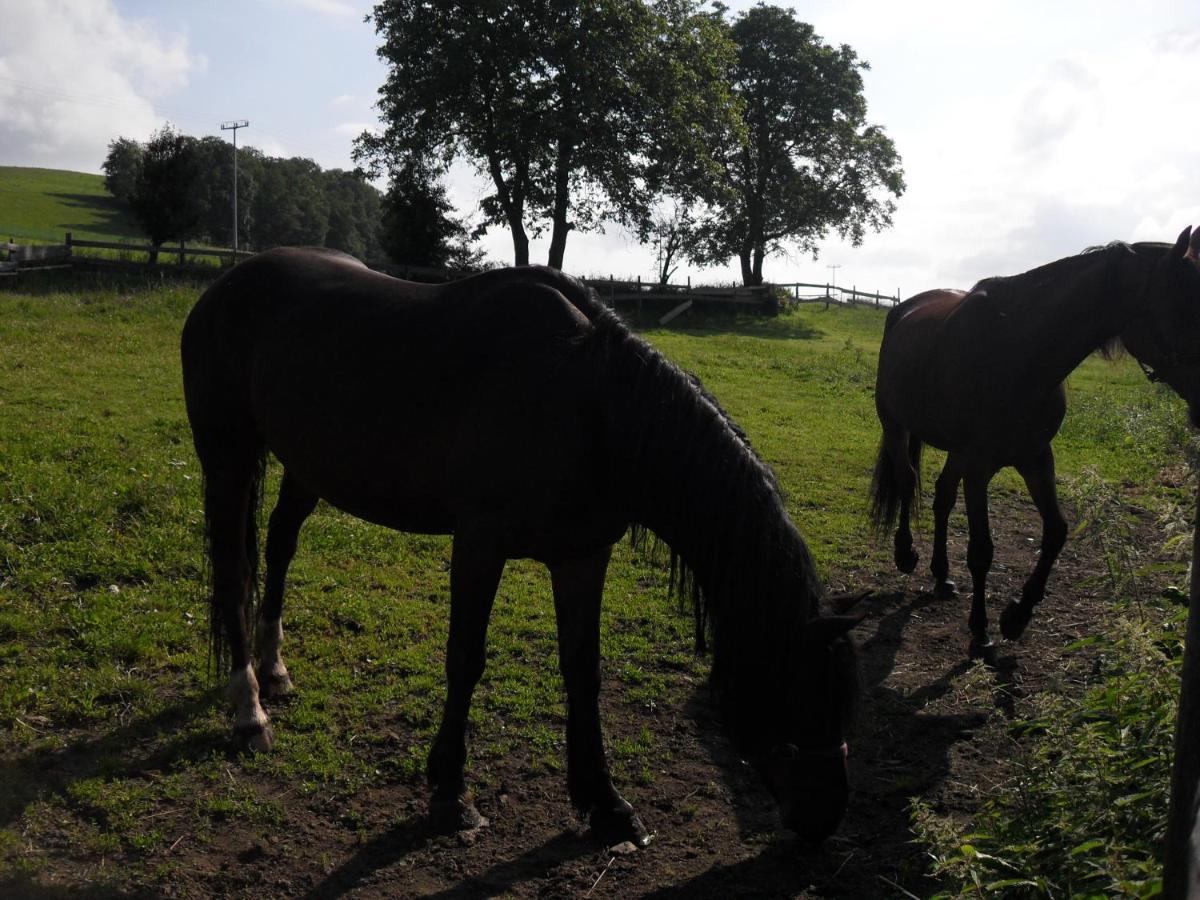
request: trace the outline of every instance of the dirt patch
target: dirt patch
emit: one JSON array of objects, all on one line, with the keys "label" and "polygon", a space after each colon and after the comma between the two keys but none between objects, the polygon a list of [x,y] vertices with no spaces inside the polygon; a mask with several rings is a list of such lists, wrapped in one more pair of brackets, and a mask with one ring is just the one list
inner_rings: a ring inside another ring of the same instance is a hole
[{"label": "dirt patch", "polygon": [[[956,600],[934,600],[924,574],[904,578],[888,568],[832,574],[831,590],[872,589],[853,609],[867,617],[858,632],[866,691],[858,727],[851,740],[852,802],[839,834],[815,848],[777,830],[772,804],[753,774],[723,739],[703,687],[675,669],[662,670],[671,685],[670,698],[650,709],[623,700],[610,677],[603,701],[608,738],[635,737],[646,726],[655,739],[651,770],[622,774],[621,787],[656,837],[644,852],[622,853],[593,844],[569,808],[562,772],[534,771],[514,760],[475,761],[471,776],[486,787],[476,799],[492,825],[471,836],[435,837],[425,827],[426,796],[421,786],[399,780],[346,796],[304,793],[288,785],[262,786],[263,796],[284,810],[282,827],[233,825],[199,841],[184,835],[162,855],[162,878],[148,891],[117,873],[113,885],[131,895],[174,897],[592,897],[627,898],[927,896],[933,888],[923,850],[911,842],[909,799],[918,795],[941,812],[968,816],[988,790],[1004,779],[1014,748],[1003,721],[1023,712],[1029,693],[1044,689],[1079,691],[1087,671],[1087,654],[1066,654],[1067,644],[1097,632],[1112,614],[1101,579],[1103,561],[1078,540],[1069,540],[1027,636],[1017,644],[998,644],[994,667],[983,675],[992,686],[992,708],[964,690],[971,666],[967,658],[965,528],[961,518],[951,524],[951,562],[965,590]],[[994,496],[991,512],[996,544],[989,613],[994,624],[1005,600],[1016,595],[1034,561],[1040,525],[1023,497]],[[93,881],[98,865],[62,847],[34,881],[15,886],[35,897],[81,896],[77,890],[58,886]],[[1162,545],[1155,522],[1142,513],[1136,527],[1142,548]],[[1172,576],[1160,572],[1145,579],[1146,593],[1159,591]],[[928,555],[928,533],[918,536],[923,571]]]}]

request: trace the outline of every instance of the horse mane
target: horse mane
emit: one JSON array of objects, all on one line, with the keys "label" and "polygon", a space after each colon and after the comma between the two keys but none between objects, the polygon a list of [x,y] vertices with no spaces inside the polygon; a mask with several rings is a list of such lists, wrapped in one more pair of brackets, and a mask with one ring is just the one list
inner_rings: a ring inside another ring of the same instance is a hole
[{"label": "horse mane", "polygon": [[[620,480],[614,488],[630,498],[631,538],[635,546],[643,546],[651,534],[671,549],[670,587],[692,606],[697,651],[712,648],[712,684],[731,735],[742,744],[755,744],[777,736],[767,732],[787,722],[781,710],[796,689],[803,648],[796,645],[808,620],[818,615],[823,592],[811,555],[787,513],[784,495],[773,470],[757,455],[748,438],[695,376],[682,370],[629,328],[594,292],[574,280],[556,272],[553,285],[592,322],[592,330],[584,339],[593,356],[609,438],[605,452]],[[833,655],[840,711],[848,719],[858,687],[857,662],[850,642],[838,642]]]},{"label": "horse mane", "polygon": [[[992,301],[1001,303],[1038,302],[1044,292],[1050,290],[1064,278],[1095,263],[1097,259],[1106,255],[1110,261],[1123,256],[1138,254],[1139,250],[1150,248],[1156,249],[1169,247],[1164,244],[1131,244],[1125,241],[1115,240],[1104,244],[1089,246],[1077,254],[1060,259],[1012,276],[995,276],[979,280],[969,293],[986,293]],[[1119,334],[1099,344],[1096,350],[1103,358],[1110,360],[1118,358],[1125,352]]]}]

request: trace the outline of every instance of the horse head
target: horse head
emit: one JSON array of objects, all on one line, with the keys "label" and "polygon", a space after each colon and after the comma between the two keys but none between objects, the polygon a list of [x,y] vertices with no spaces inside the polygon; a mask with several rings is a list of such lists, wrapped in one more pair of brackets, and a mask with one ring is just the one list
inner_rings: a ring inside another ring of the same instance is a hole
[{"label": "horse head", "polygon": [[817,842],[834,833],[846,810],[849,793],[846,730],[859,690],[857,658],[846,633],[862,619],[845,616],[812,618],[806,625],[792,695],[799,702],[763,751],[755,755],[754,763],[777,804],[782,824],[806,840]]},{"label": "horse head", "polygon": [[1137,360],[1152,381],[1163,381],[1187,402],[1192,424],[1200,428],[1200,229],[1193,231],[1190,226],[1182,231],[1174,245],[1157,263],[1146,279],[1139,308],[1121,335],[1124,345]]}]

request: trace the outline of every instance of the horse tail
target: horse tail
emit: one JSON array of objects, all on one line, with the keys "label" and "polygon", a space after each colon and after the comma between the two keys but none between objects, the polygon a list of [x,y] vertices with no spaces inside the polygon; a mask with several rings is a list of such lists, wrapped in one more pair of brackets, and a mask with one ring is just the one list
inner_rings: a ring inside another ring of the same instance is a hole
[{"label": "horse tail", "polygon": [[[246,593],[242,614],[248,632],[254,624],[259,592],[259,564],[258,522],[263,501],[267,454],[266,446],[256,434],[237,355],[228,349],[230,342],[219,330],[220,312],[229,288],[224,277],[208,289],[190,313],[181,335],[181,350],[185,405],[200,466],[203,515],[202,586],[209,612],[209,667],[214,667],[219,678],[229,660],[229,648],[215,574],[215,541],[221,540],[221,556],[226,559],[240,545],[244,552]],[[235,541],[231,548],[225,541]]]},{"label": "horse tail", "polygon": [[881,536],[887,534],[896,524],[901,504],[920,497],[921,457],[923,442],[917,435],[910,434],[907,445],[909,460],[916,476],[909,482],[906,491],[900,484],[896,476],[896,463],[885,436],[881,441],[874,469],[870,491],[869,515],[874,531]]},{"label": "horse tail", "polygon": [[[263,502],[267,455],[264,447],[251,462],[244,526],[244,541],[248,588],[244,609],[244,619],[248,633],[253,637],[260,594],[260,574],[261,556],[259,545],[259,524]],[[208,477],[203,476],[200,490],[204,499],[203,581],[202,589],[207,601],[209,617],[209,663],[217,677],[221,677],[228,664],[228,643],[215,585],[213,562],[213,531],[210,505],[208,501]]]}]

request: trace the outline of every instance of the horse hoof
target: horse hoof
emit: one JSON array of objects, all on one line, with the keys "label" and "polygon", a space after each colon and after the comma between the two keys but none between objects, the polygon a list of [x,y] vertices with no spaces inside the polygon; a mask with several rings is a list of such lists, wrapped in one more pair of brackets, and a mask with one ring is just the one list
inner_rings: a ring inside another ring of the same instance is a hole
[{"label": "horse hoof", "polygon": [[1022,635],[1032,616],[1032,610],[1014,602],[1009,602],[1002,612],[1000,619],[1000,626],[1002,634],[1007,640],[1015,641]]},{"label": "horse hoof", "polygon": [[948,580],[935,582],[933,593],[935,599],[942,600],[953,598],[958,594],[955,582]]},{"label": "horse hoof", "polygon": [[430,804],[429,823],[434,832],[440,834],[449,834],[476,830],[488,826],[490,821],[480,814],[467,794],[447,801],[432,800]]},{"label": "horse hoof", "polygon": [[984,632],[985,633],[972,635],[969,647],[969,655],[971,659],[982,659],[988,662],[994,653],[994,643],[988,634]]},{"label": "horse hoof", "polygon": [[289,675],[285,672],[281,675],[274,675],[262,669],[258,674],[260,699],[271,700],[278,700],[286,697],[293,693],[294,685]]},{"label": "horse hoof", "polygon": [[274,744],[273,732],[269,724],[235,728],[235,735],[244,748],[256,753],[264,753],[270,751]]},{"label": "horse hoof", "polygon": [[894,558],[897,569],[904,574],[911,574],[915,569],[919,560],[919,554],[911,548],[906,550],[896,549]]},{"label": "horse hoof", "polygon": [[621,805],[614,809],[596,809],[592,811],[589,821],[591,833],[594,839],[606,846],[611,846],[628,841],[641,850],[650,844],[651,836],[629,803],[622,800]]}]

